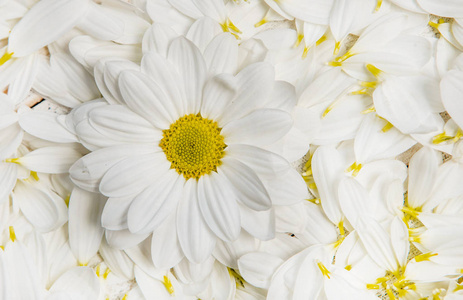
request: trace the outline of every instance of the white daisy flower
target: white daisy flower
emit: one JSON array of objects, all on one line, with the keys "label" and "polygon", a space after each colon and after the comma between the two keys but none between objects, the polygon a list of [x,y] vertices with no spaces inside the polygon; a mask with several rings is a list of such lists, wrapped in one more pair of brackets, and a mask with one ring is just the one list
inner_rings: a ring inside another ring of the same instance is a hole
[{"label": "white daisy flower", "polygon": [[152,258],[158,264],[176,265],[184,255],[191,261],[199,263],[209,257],[217,238],[230,242],[237,238],[242,228],[255,235],[256,218],[264,220],[265,229],[258,232],[260,240],[272,238],[274,234],[273,205],[286,205],[296,203],[307,197],[307,189],[302,178],[285,159],[265,148],[283,137],[292,127],[292,119],[289,113],[279,107],[286,107],[281,98],[270,97],[276,86],[272,67],[264,63],[250,65],[235,76],[224,74],[213,76],[208,74],[208,67],[218,71],[225,58],[218,51],[203,57],[198,48],[182,37],[171,42],[166,59],[155,53],[144,55],[141,70],[124,70],[119,77],[118,92],[121,96],[122,104],[108,105],[102,102],[90,102],[76,108],[71,114],[75,130],[83,144],[95,151],[77,162],[71,169],[71,178],[79,187],[92,191],[99,191],[109,198],[103,212],[102,221],[105,228],[113,230],[108,234],[123,244],[128,238],[137,243],[153,232],[153,248],[162,240],[164,251],[153,251],[164,255]]}]

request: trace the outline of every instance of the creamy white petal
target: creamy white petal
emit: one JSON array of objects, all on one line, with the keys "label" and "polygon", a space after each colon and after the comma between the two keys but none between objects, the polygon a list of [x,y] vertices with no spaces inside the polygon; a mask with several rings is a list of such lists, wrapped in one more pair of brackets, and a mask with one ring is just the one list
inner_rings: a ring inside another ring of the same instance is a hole
[{"label": "creamy white petal", "polygon": [[268,289],[270,285],[270,281],[272,276],[280,265],[284,262],[281,258],[264,252],[252,252],[243,256],[238,260],[238,264],[240,273],[246,281],[257,287],[262,288]]},{"label": "creamy white petal", "polygon": [[207,74],[206,64],[202,55],[197,47],[191,42],[185,38],[181,37],[173,40],[168,52],[168,59],[173,65],[181,77],[181,81],[179,82],[183,87],[186,99],[188,99],[188,106],[187,113],[198,113],[201,104],[202,92]]},{"label": "creamy white petal", "polygon": [[[200,51],[204,53],[206,48],[210,43],[213,39],[215,37],[223,32],[221,26],[214,20],[209,17],[201,17],[194,22],[189,29],[185,37],[191,41],[198,47]],[[207,58],[206,54],[204,58]]]},{"label": "creamy white petal", "polygon": [[176,214],[173,214],[169,217],[153,232],[151,244],[151,254],[154,265],[158,268],[166,269],[171,268],[178,264],[184,257],[177,235]]},{"label": "creamy white petal", "polygon": [[8,95],[14,102],[18,103],[24,100],[27,96],[39,71],[38,59],[36,54],[34,54],[20,59],[24,60],[22,67],[16,76],[13,82],[9,85],[8,90]]},{"label": "creamy white petal", "polygon": [[53,285],[50,289],[50,293],[64,292],[68,293],[73,296],[73,299],[86,300],[90,300],[98,298],[100,291],[100,283],[98,278],[92,269],[88,267],[76,267],[71,269],[59,277],[57,281]]},{"label": "creamy white petal", "polygon": [[114,140],[118,140],[128,144],[133,143],[142,144],[140,143],[154,144],[161,139],[161,131],[155,128],[146,120],[123,105],[110,105],[91,110],[89,113],[89,122],[92,127],[107,138]]},{"label": "creamy white petal", "polygon": [[221,34],[216,36],[207,46],[204,51],[204,55],[208,69],[210,74],[220,74],[222,73],[235,74],[237,70],[238,64],[238,46],[237,39],[230,34],[226,33]]},{"label": "creamy white petal", "polygon": [[293,123],[291,115],[283,111],[275,109],[259,109],[240,119],[231,121],[224,126],[221,132],[227,145],[234,144],[248,144],[256,146],[266,146],[276,141],[285,135],[290,129]]},{"label": "creamy white petal", "polygon": [[153,299],[168,300],[171,296],[161,280],[153,278],[147,274],[137,266],[136,266],[134,270],[135,276],[136,281],[144,297],[143,299]]},{"label": "creamy white petal", "polygon": [[129,280],[132,280],[134,277],[134,263],[123,251],[119,250],[113,248],[108,245],[105,239],[103,239],[100,247],[99,252],[103,258],[105,263],[106,263],[112,272]]},{"label": "creamy white petal", "polygon": [[[116,230],[118,231],[105,230],[105,235],[107,243],[112,247],[119,250],[126,250],[132,248],[136,246],[146,239],[150,234],[145,234],[141,235],[135,234],[127,230]],[[131,254],[127,253],[129,256]]]},{"label": "creamy white petal", "polygon": [[390,231],[392,236],[390,236],[392,247],[393,247],[395,256],[400,266],[405,266],[407,263],[407,257],[409,254],[410,246],[408,229],[406,225],[399,217],[395,217],[391,223]]},{"label": "creamy white petal", "polygon": [[2,203],[7,199],[14,187],[16,183],[17,177],[17,167],[16,165],[12,163],[8,163],[0,162],[0,203]]},{"label": "creamy white petal", "polygon": [[178,10],[182,13],[194,19],[197,19],[203,16],[203,14],[196,6],[194,1],[188,2],[184,2],[180,0],[168,0],[168,3]]},{"label": "creamy white petal", "polygon": [[148,154],[154,154],[155,150],[149,145],[142,146],[138,145],[123,145],[119,146],[110,147],[91,152],[74,163],[69,170],[70,174],[70,177],[75,184],[84,189],[94,192],[98,192],[101,179],[108,169],[124,159],[135,156],[140,156]]},{"label": "creamy white petal", "polygon": [[218,22],[224,22],[226,18],[226,10],[223,1],[217,0],[193,0],[193,2],[201,13],[212,18]]},{"label": "creamy white petal", "polygon": [[175,31],[167,25],[160,23],[154,23],[145,33],[143,38],[142,47],[143,53],[145,54],[152,51],[156,52],[160,55],[165,58],[167,57],[167,52],[171,42],[177,35]]},{"label": "creamy white petal", "polygon": [[59,38],[75,26],[81,19],[86,12],[90,1],[84,0],[73,0],[56,2],[51,0],[37,2],[12,30],[9,39],[9,52],[14,52],[16,57],[26,56],[49,44]]},{"label": "creamy white petal", "polygon": [[29,153],[24,156],[19,158],[19,163],[30,170],[38,172],[47,173],[65,173],[69,172],[69,169],[78,159],[82,157],[81,153],[72,147],[62,146],[63,147],[55,146],[46,147],[40,148]]},{"label": "creamy white petal", "polygon": [[[121,73],[128,70],[134,70],[139,71],[140,67],[136,64],[129,60],[112,58],[107,60],[103,58],[95,65],[95,70],[100,67],[100,63],[103,64],[103,82],[98,86],[103,86],[103,91],[107,94],[105,95],[110,95],[110,102],[118,104],[126,103],[121,93],[120,81],[119,81]],[[101,81],[101,76],[99,80]]]},{"label": "creamy white petal", "polygon": [[69,231],[69,243],[74,255],[80,264],[86,265],[89,261],[98,251],[104,233],[104,229],[101,225],[101,213],[105,204],[105,199],[98,194],[85,191],[79,188],[74,188],[71,194],[69,205],[69,221],[68,225]]},{"label": "creamy white petal", "polygon": [[60,197],[61,203],[54,201],[49,194],[40,189],[30,185],[27,185],[21,181],[18,181],[13,194],[13,200],[17,204],[28,221],[40,232],[48,232],[57,228],[65,223],[66,219],[62,220],[64,213],[65,218],[68,211],[64,202]]},{"label": "creamy white petal", "polygon": [[170,169],[152,184],[148,186],[145,190],[136,196],[130,206],[127,216],[127,220],[128,228],[131,232],[140,234],[153,232],[158,227],[171,215],[175,212],[183,192],[182,188],[185,182],[183,176],[179,175],[174,169]]},{"label": "creamy white petal", "polygon": [[[119,80],[120,89],[123,97],[128,106],[135,112],[143,117],[152,124],[158,128],[163,129],[167,129],[171,124],[177,120],[179,116],[174,103],[170,101],[166,101],[166,96],[161,87],[160,87],[152,80],[148,76],[136,71],[123,71]],[[171,100],[176,100],[176,98]]]},{"label": "creamy white petal", "polygon": [[123,230],[128,228],[127,223],[127,214],[130,206],[134,198],[130,197],[114,198],[110,198],[107,200],[102,212],[101,219],[101,224],[105,229],[112,230]]},{"label": "creamy white petal", "polygon": [[329,15],[334,0],[317,0],[313,1],[295,0],[285,0],[278,3],[283,11],[294,17],[303,21],[308,22],[319,24],[328,24]]},{"label": "creamy white petal", "polygon": [[211,173],[202,177],[198,181],[198,202],[203,218],[211,230],[221,239],[227,241],[234,241],[238,236],[241,229],[239,211],[237,201],[237,197],[225,176],[219,173],[211,172]]},{"label": "creamy white petal", "polygon": [[270,196],[273,205],[289,205],[297,203],[308,198],[309,194],[306,183],[302,177],[295,169],[290,169],[284,173],[278,174],[280,175],[269,180],[261,178]]},{"label": "creamy white petal", "polygon": [[114,40],[120,37],[124,34],[124,28],[125,24],[122,20],[111,14],[111,10],[101,5],[95,4],[97,3],[90,2],[90,5],[88,9],[87,13],[81,22],[76,26],[81,30],[90,35],[101,40]]},{"label": "creamy white petal", "polygon": [[157,152],[159,153],[142,155],[136,157],[132,157],[124,159],[112,166],[104,175],[100,183],[100,192],[106,196],[111,197],[123,197],[137,194],[147,187],[148,185],[167,173],[170,167],[170,164],[165,157],[164,153]]},{"label": "creamy white petal", "polygon": [[54,113],[47,111],[35,111],[30,110],[22,112],[19,116],[19,123],[22,128],[28,133],[37,137],[54,142],[62,143],[66,143],[77,142],[77,137],[67,129],[59,123],[57,119],[58,115]]},{"label": "creamy white petal", "polygon": [[275,177],[288,172],[291,168],[288,162],[281,156],[269,151],[249,145],[234,144],[236,145],[229,145],[225,150],[225,154],[244,163],[257,173],[261,179],[271,179]]},{"label": "creamy white petal", "polygon": [[369,214],[373,214],[371,199],[369,198],[367,190],[356,181],[355,179],[347,177],[340,181],[339,186],[339,202],[343,213],[349,221],[355,230],[359,216]]},{"label": "creamy white petal", "polygon": [[235,194],[240,202],[252,209],[259,211],[270,209],[272,204],[270,197],[263,184],[254,171],[246,165],[235,159],[227,157],[222,158],[222,165],[218,168],[218,172],[224,174],[231,184]]},{"label": "creamy white petal", "polygon": [[203,92],[203,100],[201,104],[201,114],[203,117],[211,119],[218,122],[219,127],[223,127],[221,116],[226,107],[231,103],[236,94],[236,81],[232,75],[226,74],[221,74],[210,78],[206,83]]},{"label": "creamy white petal", "polygon": [[[272,239],[275,237],[276,225],[275,210],[272,208],[268,210],[263,211],[259,211],[253,210],[243,205],[239,204],[241,224],[242,228],[252,236],[257,238],[262,241],[267,241]],[[237,239],[235,242],[240,243],[240,239]]]},{"label": "creamy white petal", "polygon": [[456,0],[444,0],[437,2],[430,0],[417,0],[418,4],[426,11],[429,13],[445,17],[462,18],[463,16],[463,8],[460,1]]},{"label": "creamy white petal", "polygon": [[193,262],[198,263],[204,262],[210,255],[216,243],[216,237],[214,234],[205,222],[199,207],[198,198],[197,183],[192,180],[188,180],[185,184],[184,189],[184,195],[180,201],[177,214],[177,232],[179,241],[183,252],[188,259]]},{"label": "creamy white petal", "polygon": [[463,89],[460,83],[463,78],[463,72],[455,70],[451,70],[445,74],[441,81],[440,86],[441,93],[442,99],[443,104],[450,115],[460,128],[463,128],[463,103],[462,99],[463,93]]},{"label": "creamy white petal", "polygon": [[342,215],[338,195],[338,191],[333,187],[338,185],[343,173],[343,163],[342,158],[338,151],[334,148],[329,146],[322,146],[316,150],[312,158],[312,169],[316,185],[319,192],[322,206],[327,216],[334,224],[338,224],[342,220]]},{"label": "creamy white petal", "polygon": [[22,141],[24,133],[19,124],[15,123],[1,130],[0,131],[0,139],[2,142],[0,146],[0,158],[4,159],[11,156],[15,152]]}]

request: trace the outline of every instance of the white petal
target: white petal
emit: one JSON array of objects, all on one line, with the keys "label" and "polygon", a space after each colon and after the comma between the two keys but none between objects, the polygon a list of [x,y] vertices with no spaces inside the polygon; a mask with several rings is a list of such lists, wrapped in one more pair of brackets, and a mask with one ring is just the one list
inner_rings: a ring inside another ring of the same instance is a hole
[{"label": "white petal", "polygon": [[188,98],[188,113],[198,113],[201,104],[202,92],[205,82],[207,69],[206,68],[206,64],[198,48],[190,41],[181,37],[172,41],[168,54],[168,59],[181,76],[181,82],[178,83],[184,86],[183,87],[185,94],[187,100]]},{"label": "white petal", "polygon": [[71,178],[75,184],[84,189],[95,192],[99,191],[100,180],[107,171],[111,167],[124,159],[135,156],[140,156],[148,154],[154,154],[155,150],[149,145],[144,146],[136,145],[124,145],[120,146],[110,147],[94,151],[75,162],[69,170]]},{"label": "white petal", "polygon": [[204,52],[204,56],[206,60],[210,74],[219,74],[224,73],[235,74],[237,69],[238,63],[238,46],[237,39],[230,34],[226,33],[221,33],[223,34],[218,35],[211,41],[207,47]]},{"label": "white petal", "polygon": [[291,205],[299,202],[308,198],[309,194],[306,183],[302,177],[297,171],[293,169],[289,169],[284,173],[279,174],[271,179],[267,179],[261,178],[270,196],[273,205]]},{"label": "white petal", "polygon": [[184,178],[171,168],[160,178],[135,197],[128,211],[127,220],[128,228],[131,232],[139,234],[147,233],[151,233],[165,221],[170,215],[174,214],[182,194],[182,188],[185,182]]},{"label": "white petal", "polygon": [[303,21],[308,22],[319,24],[328,24],[329,15],[333,2],[332,0],[317,0],[313,1],[295,0],[286,0],[279,3],[280,6],[283,11],[292,16]]},{"label": "white petal", "polygon": [[66,218],[67,210],[66,205],[62,199],[58,197],[61,201],[61,203],[54,201],[49,194],[40,189],[30,185],[27,185],[21,181],[18,181],[13,194],[13,199],[19,206],[22,212],[28,221],[32,223],[37,230],[43,232],[48,232],[55,229],[64,223],[67,219],[62,220],[63,218],[62,213]]},{"label": "white petal", "polygon": [[150,276],[143,271],[137,266],[134,271],[135,271],[135,275],[136,281],[144,297],[143,299],[156,299],[165,300],[169,299],[171,295],[170,295],[168,291],[162,282],[162,281],[156,279]]},{"label": "white petal", "polygon": [[100,247],[99,252],[103,258],[105,263],[106,263],[112,272],[129,280],[132,280],[134,277],[133,271],[134,267],[134,263],[123,251],[119,250],[113,248],[108,245],[105,239],[103,239]]},{"label": "white petal", "polygon": [[22,59],[24,62],[21,69],[17,74],[15,80],[9,85],[8,90],[8,94],[11,99],[17,103],[18,103],[24,100],[28,94],[31,88],[39,70],[37,55],[34,54]]},{"label": "white petal", "polygon": [[[149,234],[145,234],[141,235],[131,233],[127,230],[122,230],[114,231],[106,230],[105,235],[107,243],[112,247],[116,249],[122,250],[126,250],[135,247],[143,241],[148,238]],[[127,253],[129,256],[131,254]]]},{"label": "white petal", "polygon": [[312,158],[312,170],[314,175],[314,179],[320,195],[322,206],[327,216],[334,224],[338,224],[342,220],[342,215],[339,202],[337,188],[332,188],[338,185],[344,170],[343,169],[343,164],[342,159],[339,153],[335,148],[327,146],[322,146],[316,150]]},{"label": "white petal", "polygon": [[227,241],[233,241],[238,237],[241,227],[238,205],[236,201],[236,196],[226,177],[218,173],[213,172],[198,179],[198,203],[205,221],[211,230],[221,239]]},{"label": "white petal", "polygon": [[143,38],[142,47],[143,53],[145,54],[152,51],[156,52],[164,58],[168,57],[167,56],[167,52],[171,42],[177,35],[174,30],[168,26],[164,24],[160,23],[154,23],[145,33]]},{"label": "white petal", "polygon": [[33,111],[31,110],[20,114],[19,124],[28,133],[40,138],[54,142],[63,143],[77,142],[77,137],[64,127],[57,121],[57,115],[54,113],[46,111]]},{"label": "white petal", "polygon": [[[240,210],[240,214],[241,224],[242,228],[251,235],[262,241],[266,241],[271,240],[275,237],[276,225],[275,210],[272,208],[268,210],[262,211],[256,211],[242,205],[239,205]],[[240,243],[240,239],[234,241]]]},{"label": "white petal", "polygon": [[238,199],[238,200],[252,209],[260,211],[269,209],[272,204],[269,196],[263,184],[254,171],[250,168],[236,159],[225,157],[222,160],[222,165],[219,167],[218,172],[223,173],[232,185],[234,189],[234,192]]},{"label": "white petal", "polygon": [[463,72],[452,70],[444,75],[440,84],[440,88],[442,97],[442,101],[446,109],[450,115],[460,128],[463,128],[463,89],[460,83],[463,78]]},{"label": "white petal", "polygon": [[[190,27],[185,37],[191,41],[198,47],[200,51],[204,53],[206,48],[213,38],[224,32],[221,27],[217,22],[209,17],[201,17],[194,22]],[[204,58],[207,58],[206,54]],[[212,74],[217,74],[216,72]]]},{"label": "white petal", "polygon": [[89,2],[86,0],[73,0],[56,2],[51,0],[37,2],[13,29],[9,38],[9,51],[14,52],[16,57],[24,56],[34,52],[59,38],[75,26],[86,12]]},{"label": "white petal", "polygon": [[206,260],[210,255],[216,243],[216,237],[205,222],[200,210],[198,202],[197,183],[192,180],[188,180],[184,187],[184,196],[180,201],[177,216],[177,229],[178,238],[184,254],[191,262],[200,263]]},{"label": "white petal", "polygon": [[124,22],[115,16],[111,15],[111,10],[101,5],[98,5],[92,2],[91,2],[86,15],[84,19],[78,24],[78,28],[86,33],[91,35],[96,38],[102,40],[114,40],[120,37],[124,34]]},{"label": "white petal", "polygon": [[129,208],[134,198],[130,197],[116,198],[110,198],[107,200],[102,212],[101,219],[101,224],[105,229],[112,230],[123,230],[128,228],[127,223],[127,216]]},{"label": "white petal", "polygon": [[291,116],[286,112],[275,109],[259,109],[240,119],[231,121],[223,127],[221,134],[224,136],[226,144],[248,144],[258,146],[263,146],[268,145],[278,140],[288,132],[293,124]]},{"label": "white petal", "polygon": [[14,187],[16,183],[17,177],[17,167],[16,165],[12,163],[8,163],[0,162],[0,203],[1,203],[6,199],[7,199]]},{"label": "white petal", "polygon": [[74,255],[80,264],[86,265],[89,261],[98,251],[104,231],[103,227],[101,225],[101,213],[105,203],[105,199],[98,194],[87,192],[78,188],[76,188],[72,191],[69,203],[69,242]]},{"label": "white petal", "polygon": [[15,123],[0,130],[0,139],[2,142],[0,145],[0,158],[4,159],[11,156],[15,152],[22,141],[24,133],[19,124]]},{"label": "white petal", "polygon": [[166,269],[171,268],[178,264],[184,257],[177,235],[176,215],[174,214],[162,223],[163,224],[156,229],[152,236],[151,247],[151,254],[154,265],[158,268]]},{"label": "white petal", "polygon": [[390,229],[391,235],[390,240],[391,238],[391,243],[393,247],[396,258],[400,266],[405,266],[407,263],[407,257],[409,253],[410,247],[408,229],[405,223],[399,218],[395,217],[391,223],[391,227]]},{"label": "white petal", "polygon": [[73,164],[83,155],[75,149],[71,147],[57,147],[46,147],[40,148],[29,153],[19,159],[19,163],[30,170],[38,172],[47,173],[67,173],[72,164]]},{"label": "white petal", "polygon": [[430,0],[417,0],[418,4],[426,11],[429,13],[445,17],[458,18],[463,17],[463,8],[460,1],[456,0],[444,0],[437,2]]},{"label": "white petal", "polygon": [[222,22],[226,20],[225,11],[226,11],[225,6],[223,2],[219,0],[193,0],[193,2],[201,13],[212,18],[218,22]]},{"label": "white petal", "polygon": [[264,252],[252,252],[243,256],[238,260],[238,264],[240,273],[246,281],[257,287],[262,288],[268,289],[270,285],[270,281],[272,276],[280,265],[284,262],[281,258],[272,255]]},{"label": "white petal", "polygon": [[369,197],[366,189],[362,186],[354,179],[347,177],[340,181],[339,186],[339,200],[342,210],[342,211],[353,227],[356,228],[357,222],[359,215],[373,214],[371,207],[371,201]]},{"label": "white petal", "polygon": [[103,177],[100,183],[100,192],[109,197],[123,197],[135,194],[142,191],[148,185],[167,172],[170,168],[170,164],[165,157],[164,153],[157,153],[155,154],[149,154],[131,158],[127,158],[117,163],[108,170]]},{"label": "white petal", "polygon": [[232,101],[236,94],[236,81],[231,75],[227,74],[222,74],[215,76],[208,80],[204,88],[203,95],[203,100],[201,106],[201,116],[217,121],[220,128],[224,125],[221,119],[221,116],[227,106]]},{"label": "white petal", "polygon": [[139,72],[131,71],[123,71],[119,80],[120,90],[125,101],[130,108],[138,114],[142,116],[158,128],[163,129],[167,129],[171,124],[177,120],[179,116],[172,101],[165,101],[167,97],[166,96],[161,88],[146,75]]},{"label": "white petal", "polygon": [[421,207],[430,194],[436,179],[439,160],[436,151],[426,147],[424,147],[414,154],[410,161],[409,166],[408,198],[408,205],[413,208]]},{"label": "white petal", "polygon": [[96,275],[92,269],[88,267],[76,267],[71,269],[58,278],[50,289],[50,293],[61,292],[65,292],[73,295],[73,299],[88,300],[97,299],[100,292],[100,283]]}]

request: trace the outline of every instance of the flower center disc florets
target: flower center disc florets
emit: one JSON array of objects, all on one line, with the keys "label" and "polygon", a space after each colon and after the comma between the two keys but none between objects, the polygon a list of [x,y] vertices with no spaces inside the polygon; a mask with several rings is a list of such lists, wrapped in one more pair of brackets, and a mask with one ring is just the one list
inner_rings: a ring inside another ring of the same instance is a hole
[{"label": "flower center disc florets", "polygon": [[221,162],[226,147],[223,136],[220,134],[221,130],[218,126],[217,122],[204,118],[199,114],[190,114],[182,117],[172,124],[169,129],[163,130],[163,136],[159,145],[164,152],[167,158],[171,163],[171,168],[174,168],[178,173],[183,175],[185,179],[198,178],[213,171],[216,171]]}]

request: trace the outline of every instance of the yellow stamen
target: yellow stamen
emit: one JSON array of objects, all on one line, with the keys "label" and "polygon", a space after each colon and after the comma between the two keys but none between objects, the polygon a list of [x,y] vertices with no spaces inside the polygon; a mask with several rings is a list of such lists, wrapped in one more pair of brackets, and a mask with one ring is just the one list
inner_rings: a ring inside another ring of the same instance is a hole
[{"label": "yellow stamen", "polygon": [[321,44],[322,43],[327,40],[327,36],[325,35],[324,35],[319,39],[317,40],[316,45],[317,46]]},{"label": "yellow stamen", "polygon": [[394,294],[392,290],[390,289],[386,289],[386,292],[389,297],[390,300],[397,300],[397,299]]},{"label": "yellow stamen", "polygon": [[5,250],[5,247],[4,246],[0,246],[0,247],[1,250]]},{"label": "yellow stamen", "polygon": [[11,59],[14,54],[14,52],[8,53],[9,52],[5,52],[3,56],[0,59],[0,66],[1,66],[5,63]]},{"label": "yellow stamen", "polygon": [[367,88],[366,88],[356,91],[351,92],[350,95],[365,95],[369,94],[369,89]]},{"label": "yellow stamen", "polygon": [[421,241],[420,237],[409,237],[409,241],[412,242],[421,243]]},{"label": "yellow stamen", "polygon": [[377,3],[375,8],[375,12],[378,12],[380,9],[382,4],[382,0],[377,0]]},{"label": "yellow stamen", "polygon": [[310,183],[308,186],[310,189],[315,190],[317,189],[317,187],[315,183]]},{"label": "yellow stamen", "polygon": [[377,78],[381,75],[382,71],[378,68],[371,64],[367,64],[366,66],[367,70],[371,73]]},{"label": "yellow stamen", "polygon": [[463,137],[463,131],[460,129],[459,128],[455,136],[451,136],[447,135],[445,131],[444,132],[433,137],[433,141],[432,139],[433,144],[438,144],[449,141],[453,143],[457,142],[459,140]]},{"label": "yellow stamen", "polygon": [[376,81],[362,81],[361,80],[360,85],[367,88],[373,88],[373,89],[377,87],[378,82]]},{"label": "yellow stamen", "polygon": [[20,164],[20,158],[10,158],[3,160],[8,163],[13,163]]},{"label": "yellow stamen", "polygon": [[88,262],[83,263],[85,262],[80,262],[79,260],[78,265],[81,266],[87,266],[88,264]]},{"label": "yellow stamen", "polygon": [[39,181],[39,178],[37,172],[33,171],[31,171],[30,174],[30,176],[36,180],[37,181]]},{"label": "yellow stamen", "polygon": [[459,284],[457,284],[454,290],[453,291],[453,292],[457,292],[458,291],[463,290],[463,285]]},{"label": "yellow stamen", "polygon": [[297,48],[300,44],[302,41],[304,37],[304,35],[302,34],[298,34],[297,39],[293,47],[293,48]]},{"label": "yellow stamen", "polygon": [[109,268],[107,268],[104,273],[103,276],[104,279],[107,279],[108,276],[111,271]]},{"label": "yellow stamen", "polygon": [[172,284],[169,278],[165,275],[163,278],[163,282],[162,282],[164,285],[166,289],[169,293],[171,295],[175,294],[174,293],[174,289]]},{"label": "yellow stamen", "polygon": [[380,286],[377,284],[368,284],[366,285],[367,289],[380,289]]},{"label": "yellow stamen", "polygon": [[318,205],[321,203],[319,198],[315,198],[313,199],[306,199],[306,200],[315,204]]},{"label": "yellow stamen", "polygon": [[329,280],[330,278],[330,271],[319,261],[318,260],[317,264],[319,268],[323,275],[324,276],[326,276]]},{"label": "yellow stamen", "polygon": [[96,275],[99,277],[100,277],[100,274],[101,264],[98,264],[95,270]]},{"label": "yellow stamen", "polygon": [[393,128],[393,126],[389,121],[382,129],[381,131],[384,133],[388,132],[389,130]]},{"label": "yellow stamen", "polygon": [[268,21],[264,18],[255,24],[254,25],[256,28],[261,26],[267,23]]},{"label": "yellow stamen", "polygon": [[128,295],[126,293],[121,300],[127,300]]},{"label": "yellow stamen", "polygon": [[341,245],[345,238],[343,235],[342,237],[332,244],[333,248],[336,249]]},{"label": "yellow stamen", "polygon": [[357,164],[359,163],[355,162],[347,169],[346,168],[346,172],[351,172],[352,170],[352,176],[357,176],[362,167],[362,164]]},{"label": "yellow stamen", "polygon": [[340,235],[344,236],[345,234],[344,226],[343,224],[343,220],[341,220],[338,225],[339,231],[340,231]]},{"label": "yellow stamen", "polygon": [[401,208],[401,211],[413,217],[413,218],[417,218],[420,212],[421,212],[421,208],[420,207],[416,208],[413,208],[405,206]]},{"label": "yellow stamen", "polygon": [[369,108],[361,112],[361,114],[367,114],[373,112],[375,112],[376,111],[374,105]]},{"label": "yellow stamen", "polygon": [[333,55],[337,55],[339,53],[341,45],[341,42],[339,41],[335,43],[335,47],[333,53]]},{"label": "yellow stamen", "polygon": [[69,194],[64,200],[65,203],[67,207],[69,207],[70,197],[72,195]]},{"label": "yellow stamen", "polygon": [[429,261],[429,258],[435,256],[439,255],[437,254],[439,253],[433,253],[429,252],[431,253],[426,253],[418,255],[414,257],[417,263],[418,262],[425,261]]},{"label": "yellow stamen", "polygon": [[348,271],[350,271],[352,269],[352,265],[346,265],[344,268]]},{"label": "yellow stamen", "polygon": [[9,226],[9,236],[11,241],[14,242],[15,242],[17,238],[16,237],[15,231],[13,226]]},{"label": "yellow stamen", "polygon": [[307,57],[309,49],[309,47],[304,47],[304,49],[302,55],[302,59],[305,59]]}]

